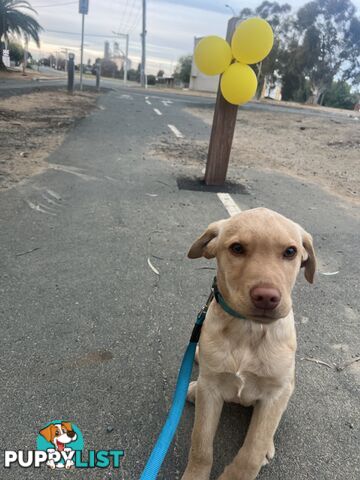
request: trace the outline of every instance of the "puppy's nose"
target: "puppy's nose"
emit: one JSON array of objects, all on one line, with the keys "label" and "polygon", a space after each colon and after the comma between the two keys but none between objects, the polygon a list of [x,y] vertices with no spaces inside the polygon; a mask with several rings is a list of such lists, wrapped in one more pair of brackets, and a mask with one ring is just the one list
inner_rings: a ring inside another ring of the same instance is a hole
[{"label": "puppy's nose", "polygon": [[73,431],[68,431],[67,434],[70,438],[72,438],[77,434]]},{"label": "puppy's nose", "polygon": [[256,308],[267,310],[272,310],[276,308],[279,304],[281,299],[281,295],[279,290],[275,288],[265,287],[255,287],[251,289],[250,294],[252,302]]}]

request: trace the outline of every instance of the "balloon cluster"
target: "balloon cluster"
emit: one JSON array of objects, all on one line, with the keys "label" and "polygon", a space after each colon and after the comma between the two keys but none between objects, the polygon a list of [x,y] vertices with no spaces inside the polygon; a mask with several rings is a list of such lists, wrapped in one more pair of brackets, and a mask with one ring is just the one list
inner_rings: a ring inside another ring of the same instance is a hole
[{"label": "balloon cluster", "polygon": [[257,87],[257,78],[253,70],[249,65],[258,63],[264,59],[270,52],[272,48],[274,39],[272,29],[268,22],[260,18],[251,18],[240,23],[237,27],[232,38],[231,47],[227,41],[217,36],[208,36],[200,40],[196,47],[194,54],[195,63],[201,72],[210,75],[214,75],[223,74],[221,78],[220,86],[222,94],[227,101],[232,104],[238,105],[246,103],[255,95]]}]

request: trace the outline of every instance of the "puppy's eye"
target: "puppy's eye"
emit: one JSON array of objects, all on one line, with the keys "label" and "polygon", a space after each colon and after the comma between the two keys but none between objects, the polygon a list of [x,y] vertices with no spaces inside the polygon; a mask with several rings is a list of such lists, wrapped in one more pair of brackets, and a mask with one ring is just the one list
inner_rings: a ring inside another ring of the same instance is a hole
[{"label": "puppy's eye", "polygon": [[239,243],[235,243],[230,246],[230,248],[231,252],[236,255],[241,255],[245,253],[245,250],[243,246]]},{"label": "puppy's eye", "polygon": [[56,430],[55,435],[57,436],[61,435],[60,434],[59,430]]},{"label": "puppy's eye", "polygon": [[284,258],[288,258],[290,259],[295,257],[297,253],[297,248],[292,246],[286,249],[283,254]]}]

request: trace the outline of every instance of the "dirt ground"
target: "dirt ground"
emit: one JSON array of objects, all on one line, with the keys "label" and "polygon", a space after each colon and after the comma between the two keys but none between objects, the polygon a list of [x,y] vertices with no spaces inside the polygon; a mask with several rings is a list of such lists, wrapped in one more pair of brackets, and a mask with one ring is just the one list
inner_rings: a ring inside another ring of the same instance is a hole
[{"label": "dirt ground", "polygon": [[[15,68],[17,69],[11,69],[4,71],[0,71],[0,80],[10,80],[16,82],[30,82],[42,79],[46,79],[50,78],[53,79],[56,77],[53,75],[49,76],[47,73],[28,68],[26,70],[26,75],[24,76],[20,67]],[[63,78],[60,74],[58,78]]]},{"label": "dirt ground", "polygon": [[97,97],[96,93],[78,92],[70,97],[65,91],[58,90],[54,91],[45,91],[13,96],[1,100],[0,107],[0,190],[7,189],[29,176],[40,172],[47,168],[47,156],[61,144],[67,132],[77,119],[84,117],[95,107]]},{"label": "dirt ground", "polygon": [[[232,175],[237,172],[237,167],[246,168],[250,167],[263,170],[275,170],[311,181],[346,199],[359,202],[360,184],[360,118],[355,116],[341,115],[330,117],[277,112],[253,111],[239,109],[232,153],[230,161]],[[200,141],[192,139],[172,140],[163,138],[155,147],[155,151],[176,164],[189,165],[205,164],[207,155],[208,141]],[[213,113],[211,109],[188,108],[187,111],[211,125]]]}]

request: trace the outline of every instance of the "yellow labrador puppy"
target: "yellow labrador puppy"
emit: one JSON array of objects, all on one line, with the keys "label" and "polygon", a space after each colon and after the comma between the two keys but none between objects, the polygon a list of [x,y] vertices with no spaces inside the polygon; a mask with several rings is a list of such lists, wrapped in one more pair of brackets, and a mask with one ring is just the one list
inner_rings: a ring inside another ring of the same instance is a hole
[{"label": "yellow labrador puppy", "polygon": [[311,236],[296,223],[273,211],[263,208],[256,208],[211,224],[192,246],[188,254],[189,258],[217,258],[217,287],[202,330],[199,347],[199,378],[189,386],[188,399],[195,402],[195,421],[188,464],[181,480],[208,480],[213,462],[213,441],[224,401],[240,403],[245,406],[254,406],[251,422],[243,445],[231,464],[226,467],[219,480],[254,480],[262,466],[275,456],[273,437],[294,388],[294,376],[296,341],[291,295],[299,269],[304,266],[306,279],[312,284],[316,267],[316,261]]}]

